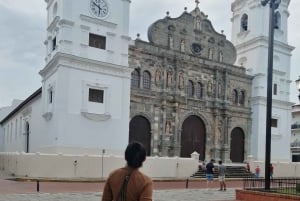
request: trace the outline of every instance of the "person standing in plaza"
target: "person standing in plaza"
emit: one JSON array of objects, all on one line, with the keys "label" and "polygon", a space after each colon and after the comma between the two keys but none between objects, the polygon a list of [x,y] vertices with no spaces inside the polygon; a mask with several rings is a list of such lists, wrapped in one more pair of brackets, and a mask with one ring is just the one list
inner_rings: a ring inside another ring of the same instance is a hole
[{"label": "person standing in plaza", "polygon": [[207,163],[206,168],[206,173],[207,185],[207,189],[208,189],[212,186],[214,178],[214,166],[213,162],[214,164],[214,159],[211,159],[209,163]]},{"label": "person standing in plaza", "polygon": [[273,179],[273,174],[274,168],[271,162],[270,164],[269,171],[270,175],[270,179]]},{"label": "person standing in plaza", "polygon": [[258,178],[259,178],[260,174],[260,167],[258,165],[255,169],[255,177]]},{"label": "person standing in plaza", "polygon": [[221,159],[219,162],[218,173],[219,171],[219,179],[220,187],[219,191],[223,191],[222,190],[226,191],[225,175],[226,168],[225,167],[222,163]]},{"label": "person standing in plaza", "polygon": [[107,179],[104,188],[102,197],[102,201],[133,201],[131,200],[138,201],[152,201],[152,195],[153,189],[152,182],[151,178],[147,176],[141,172],[139,170],[146,158],[146,151],[144,147],[141,143],[137,142],[131,142],[127,147],[125,151],[125,158],[127,162],[127,165],[112,172]]}]

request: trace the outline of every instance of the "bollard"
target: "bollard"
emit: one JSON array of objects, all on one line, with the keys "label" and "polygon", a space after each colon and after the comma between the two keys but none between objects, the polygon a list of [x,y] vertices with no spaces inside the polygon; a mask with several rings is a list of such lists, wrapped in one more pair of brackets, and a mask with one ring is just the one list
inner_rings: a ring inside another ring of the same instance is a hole
[{"label": "bollard", "polygon": [[189,179],[187,177],[186,182],[186,189],[188,189],[188,187]]},{"label": "bollard", "polygon": [[37,192],[39,192],[39,180],[37,180]]}]

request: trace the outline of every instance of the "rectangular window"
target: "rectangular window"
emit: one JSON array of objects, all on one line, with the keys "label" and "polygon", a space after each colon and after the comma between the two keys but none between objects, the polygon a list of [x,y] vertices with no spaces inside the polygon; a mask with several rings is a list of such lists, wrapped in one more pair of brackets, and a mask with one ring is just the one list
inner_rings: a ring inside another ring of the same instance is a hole
[{"label": "rectangular window", "polygon": [[56,48],[56,36],[52,41],[52,50],[53,52]]},{"label": "rectangular window", "polygon": [[277,84],[274,84],[273,91],[273,95],[277,95]]},{"label": "rectangular window", "polygon": [[271,127],[277,128],[278,124],[278,119],[272,119],[271,122]]},{"label": "rectangular window", "polygon": [[51,104],[53,101],[53,90],[51,88],[49,91],[49,103]]},{"label": "rectangular window", "polygon": [[90,102],[103,103],[104,90],[95,89],[89,88],[89,100]]},{"label": "rectangular window", "polygon": [[89,46],[92,47],[102,49],[106,49],[106,38],[107,37],[98,35],[94,34],[91,34],[90,32],[89,37]]}]

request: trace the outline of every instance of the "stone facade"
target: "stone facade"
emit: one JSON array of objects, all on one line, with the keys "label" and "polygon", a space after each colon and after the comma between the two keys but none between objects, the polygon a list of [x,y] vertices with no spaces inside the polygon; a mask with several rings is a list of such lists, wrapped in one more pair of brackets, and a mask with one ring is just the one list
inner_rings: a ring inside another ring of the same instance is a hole
[{"label": "stone facade", "polygon": [[[150,125],[150,131],[145,133],[150,135],[150,142],[145,142],[150,144],[150,155],[188,157],[184,153],[192,154],[187,150],[198,149],[200,145],[203,151],[200,155],[200,160],[219,159],[230,162],[243,162],[249,152],[249,147],[251,128],[251,109],[248,101],[251,95],[251,86],[252,76],[246,75],[245,68],[233,65],[236,59],[236,50],[230,41],[226,40],[225,35],[216,32],[205,14],[197,7],[191,13],[185,12],[177,18],[166,17],[153,23],[148,30],[149,43],[138,39],[129,47],[129,66],[133,69],[131,87],[130,124],[138,116],[147,120]],[[233,151],[235,134],[237,128],[241,133],[242,151],[243,159],[235,160]],[[130,140],[137,139],[139,134],[130,129]],[[188,123],[190,117],[195,117],[196,123]],[[199,141],[198,135],[204,136]],[[201,128],[196,126],[203,124]],[[191,140],[185,138],[196,138]],[[189,132],[187,128],[192,128]]]}]

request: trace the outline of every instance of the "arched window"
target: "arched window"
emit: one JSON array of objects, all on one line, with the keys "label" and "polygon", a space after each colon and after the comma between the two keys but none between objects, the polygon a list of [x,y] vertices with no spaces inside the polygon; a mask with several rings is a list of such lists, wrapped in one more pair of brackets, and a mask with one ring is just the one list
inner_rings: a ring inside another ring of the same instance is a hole
[{"label": "arched window", "polygon": [[137,89],[140,85],[140,73],[138,69],[136,69],[132,72],[131,79],[131,86],[133,87],[137,87]]},{"label": "arched window", "polygon": [[202,83],[199,82],[197,83],[196,92],[195,91],[197,98],[202,98],[203,96],[203,87]]},{"label": "arched window", "polygon": [[239,104],[243,106],[245,103],[245,92],[244,91],[240,91],[239,100]]},{"label": "arched window", "polygon": [[276,29],[280,29],[281,27],[281,16],[278,10],[275,14],[275,18],[274,27]]},{"label": "arched window", "polygon": [[234,89],[232,92],[232,100],[233,104],[237,105],[238,103],[238,94],[237,90]]},{"label": "arched window", "polygon": [[242,18],[241,19],[241,29],[242,33],[243,31],[247,31],[248,29],[248,15],[247,14],[243,14]]},{"label": "arched window", "polygon": [[193,97],[194,93],[194,85],[192,81],[190,79],[187,84],[187,96],[189,97]]},{"label": "arched window", "polygon": [[146,89],[150,89],[151,87],[151,76],[149,72],[148,71],[144,71],[143,74],[143,88]]}]

